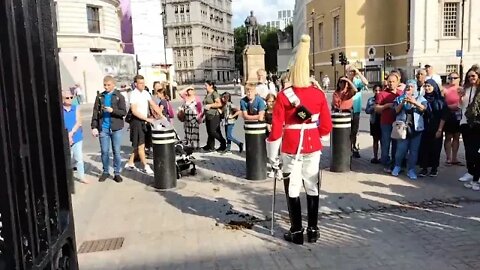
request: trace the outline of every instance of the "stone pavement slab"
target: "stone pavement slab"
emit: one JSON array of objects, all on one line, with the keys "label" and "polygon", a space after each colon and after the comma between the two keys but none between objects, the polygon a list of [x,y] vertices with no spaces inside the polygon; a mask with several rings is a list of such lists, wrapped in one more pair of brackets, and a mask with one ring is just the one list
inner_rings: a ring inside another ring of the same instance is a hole
[{"label": "stone pavement slab", "polygon": [[[116,237],[125,237],[124,247],[115,251],[79,254],[80,269],[326,269],[478,269],[480,262],[478,247],[480,243],[479,193],[464,189],[452,176],[459,172],[448,170],[436,179],[411,181],[382,174],[380,168],[355,159],[353,166],[355,171],[341,175],[323,171],[320,229],[322,237],[318,243],[301,246],[292,245],[282,240],[282,234],[289,227],[282,182],[277,185],[277,212],[274,237],[269,234],[272,180],[253,182],[244,180],[244,156],[235,154],[226,155],[195,153],[199,173],[196,177],[187,176],[180,179],[176,190],[160,192],[152,188],[153,177],[137,172],[124,172],[125,182],[118,184],[110,180],[104,183],[93,182],[89,185],[79,185],[73,198],[78,247],[83,241]],[[98,154],[85,154],[88,175],[94,180],[100,172],[101,164]],[[253,224],[253,229],[233,229],[227,224],[233,220]],[[433,197],[446,202],[442,204],[434,204],[425,209],[414,205],[427,206]],[[391,205],[409,204],[408,208],[391,208]]]}]

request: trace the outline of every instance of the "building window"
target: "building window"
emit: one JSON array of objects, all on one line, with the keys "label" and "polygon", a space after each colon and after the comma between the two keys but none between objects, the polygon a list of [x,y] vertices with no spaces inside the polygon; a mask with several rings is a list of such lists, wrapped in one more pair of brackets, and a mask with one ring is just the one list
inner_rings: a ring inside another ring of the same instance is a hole
[{"label": "building window", "polygon": [[181,22],[185,22],[185,16],[184,15],[180,15],[181,21]]},{"label": "building window", "polygon": [[190,67],[193,67],[194,65],[194,61],[190,61]]},{"label": "building window", "polygon": [[319,49],[322,50],[324,49],[324,40],[323,27],[323,23],[319,23],[318,27],[319,43]]},{"label": "building window", "polygon": [[457,35],[458,16],[459,10],[459,3],[457,2],[445,2],[443,8],[443,36],[446,37],[456,37]]},{"label": "building window", "polygon": [[186,61],[184,61],[184,67],[188,67],[188,62]]},{"label": "building window", "polygon": [[339,16],[337,16],[333,18],[333,47],[339,47],[340,45],[340,20]]},{"label": "building window", "polygon": [[193,56],[193,49],[190,49],[189,52],[190,56]]},{"label": "building window", "polygon": [[458,65],[454,64],[450,64],[452,65],[446,65],[446,73],[458,72]]},{"label": "building window", "polygon": [[183,55],[186,56],[187,56],[187,50],[183,50]]},{"label": "building window", "polygon": [[88,28],[88,32],[91,33],[100,33],[100,15],[99,8],[97,7],[91,6],[87,6],[87,14]]},{"label": "building window", "polygon": [[177,68],[181,68],[182,67],[181,62],[182,61],[178,61],[177,64]]}]

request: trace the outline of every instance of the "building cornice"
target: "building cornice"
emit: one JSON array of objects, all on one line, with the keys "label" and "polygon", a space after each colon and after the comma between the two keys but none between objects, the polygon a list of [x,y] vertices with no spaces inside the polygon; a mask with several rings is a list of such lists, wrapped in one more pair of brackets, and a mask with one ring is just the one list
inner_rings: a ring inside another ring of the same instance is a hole
[{"label": "building cornice", "polygon": [[98,38],[115,41],[120,43],[121,42],[121,38],[120,37],[104,35],[100,34],[80,33],[67,33],[57,32],[57,38]]}]

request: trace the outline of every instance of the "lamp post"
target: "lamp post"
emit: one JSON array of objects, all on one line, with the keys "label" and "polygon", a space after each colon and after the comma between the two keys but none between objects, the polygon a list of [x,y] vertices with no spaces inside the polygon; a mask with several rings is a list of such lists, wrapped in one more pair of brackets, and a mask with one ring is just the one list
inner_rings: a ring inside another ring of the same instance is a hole
[{"label": "lamp post", "polygon": [[313,73],[314,79],[316,74],[315,67],[315,11],[313,8],[311,12],[312,26],[312,67]]},{"label": "lamp post", "polygon": [[463,76],[464,69],[463,66],[463,55],[464,37],[464,18],[465,4],[465,0],[462,0],[462,8],[461,27],[461,48],[460,63],[459,72],[460,77],[460,81],[462,80]]}]

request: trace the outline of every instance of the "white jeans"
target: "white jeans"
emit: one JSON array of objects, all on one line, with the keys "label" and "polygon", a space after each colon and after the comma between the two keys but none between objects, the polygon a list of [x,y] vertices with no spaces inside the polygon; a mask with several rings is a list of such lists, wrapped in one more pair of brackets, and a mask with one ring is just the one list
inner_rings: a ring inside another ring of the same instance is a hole
[{"label": "white jeans", "polygon": [[289,192],[288,196],[292,198],[299,197],[302,186],[304,186],[307,194],[313,196],[317,196],[319,193],[319,188],[318,184],[319,180],[320,165],[321,151],[317,151],[309,154],[300,154],[298,161],[295,161],[295,155],[287,154],[282,153],[283,169],[283,173],[289,173],[289,180],[290,178],[289,187]]}]

